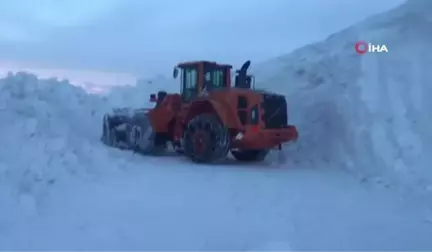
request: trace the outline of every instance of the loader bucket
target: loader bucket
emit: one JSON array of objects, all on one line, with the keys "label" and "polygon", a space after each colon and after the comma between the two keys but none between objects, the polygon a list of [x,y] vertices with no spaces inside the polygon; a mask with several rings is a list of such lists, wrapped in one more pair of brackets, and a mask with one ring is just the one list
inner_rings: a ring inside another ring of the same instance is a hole
[{"label": "loader bucket", "polygon": [[130,149],[143,154],[151,154],[155,151],[154,132],[147,115],[148,109],[124,110],[116,109],[111,113],[106,114],[103,118],[102,134],[101,141],[105,144],[112,147],[123,149]]}]

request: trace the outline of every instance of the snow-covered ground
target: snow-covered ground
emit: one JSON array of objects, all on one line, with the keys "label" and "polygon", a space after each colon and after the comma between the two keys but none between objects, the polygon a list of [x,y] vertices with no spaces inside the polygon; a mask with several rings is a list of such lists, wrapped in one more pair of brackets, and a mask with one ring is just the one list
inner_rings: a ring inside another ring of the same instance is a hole
[{"label": "snow-covered ground", "polygon": [[[105,147],[99,141],[101,115],[112,106],[144,106],[150,92],[156,92],[160,86],[169,91],[175,88],[175,83],[158,78],[149,82],[143,81],[134,89],[118,88],[108,97],[87,94],[84,90],[56,80],[38,80],[34,75],[20,74],[0,80],[0,136],[2,143],[0,154],[0,250],[432,250],[432,212],[427,208],[428,188],[432,183],[431,162],[427,154],[432,152],[430,101],[426,97],[432,90],[428,83],[432,78],[426,68],[432,56],[427,47],[430,41],[430,4],[423,7],[410,4],[334,35],[324,42],[306,47],[286,56],[259,66],[257,73],[258,85],[284,93],[289,96],[291,121],[299,127],[301,137],[298,143],[288,146],[286,163],[273,162],[272,157],[267,163],[248,166],[228,162],[222,165],[195,165],[180,157],[145,157]],[[385,55],[355,55],[353,45],[359,39],[389,44],[390,52]],[[404,188],[424,197],[407,197],[394,189]],[[361,179],[345,171],[354,171]],[[280,88],[280,83],[286,83],[286,88]]]},{"label": "snow-covered ground", "polygon": [[44,197],[34,198],[29,195],[21,195],[21,202],[9,201],[8,208],[14,211],[3,216],[0,243],[2,249],[35,250],[243,250],[269,249],[273,246],[286,245],[275,249],[287,250],[287,243],[294,250],[429,250],[432,245],[430,238],[432,226],[426,212],[417,206],[407,204],[391,192],[378,187],[367,186],[350,176],[339,172],[314,169],[301,166],[284,169],[273,167],[241,167],[234,165],[218,166],[194,166],[179,162],[177,157],[157,158],[145,158],[112,151],[110,161],[121,159],[125,162],[120,171],[101,176],[93,176],[52,185],[50,191]]}]

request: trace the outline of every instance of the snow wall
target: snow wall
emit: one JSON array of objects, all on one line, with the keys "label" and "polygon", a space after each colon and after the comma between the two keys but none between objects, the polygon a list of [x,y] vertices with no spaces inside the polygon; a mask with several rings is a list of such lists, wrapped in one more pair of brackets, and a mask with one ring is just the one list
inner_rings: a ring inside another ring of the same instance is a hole
[{"label": "snow wall", "polygon": [[[429,48],[431,40],[431,2],[411,1],[405,5],[333,35],[321,43],[306,46],[290,54],[255,66],[258,87],[284,93],[288,96],[290,121],[299,128],[300,138],[297,143],[289,144],[285,151],[292,170],[306,166],[321,169],[343,168],[367,178],[380,178],[423,193],[431,189],[432,173],[430,156],[432,152],[431,105],[428,95],[432,94],[432,72],[428,71],[432,58]],[[33,75],[19,73],[0,80],[0,112],[2,145],[7,147],[0,152],[0,180],[18,185],[18,190],[25,191],[37,185],[47,185],[64,176],[104,172],[121,167],[121,164],[111,164],[108,168],[105,160],[107,155],[99,142],[101,115],[112,106],[146,106],[142,102],[152,92],[156,92],[159,88],[168,91],[179,91],[176,83],[161,77],[150,81],[139,81],[136,87],[114,88],[108,97],[87,94],[84,90],[56,80],[39,80]],[[354,43],[359,40],[388,45],[390,53],[357,55],[354,50]]]},{"label": "snow wall", "polygon": [[[258,86],[287,94],[291,122],[299,127],[300,139],[295,151],[289,150],[288,155],[299,162],[327,163],[334,167],[342,167],[367,178],[376,178],[385,182],[391,181],[404,185],[406,189],[432,193],[432,101],[429,97],[432,93],[432,73],[431,69],[432,57],[430,46],[432,42],[432,1],[414,0],[389,12],[375,16],[359,24],[332,35],[320,43],[308,45],[289,54],[256,66],[254,72],[257,77]],[[354,49],[355,43],[361,40],[376,44],[387,45],[389,53],[370,53],[363,55],[357,54]],[[316,165],[317,168],[328,168],[324,165]]]},{"label": "snow wall", "polygon": [[82,89],[71,85],[66,81],[59,81],[55,79],[40,80],[36,76],[25,73],[10,74],[5,78],[0,80],[0,135],[2,146],[0,153],[0,183],[18,194],[35,194],[44,193],[45,189],[60,180],[76,176],[108,172],[122,166],[117,163],[108,164],[106,150],[100,147],[99,139],[101,127],[100,122],[102,115],[110,106],[105,99],[95,95],[90,95]]}]

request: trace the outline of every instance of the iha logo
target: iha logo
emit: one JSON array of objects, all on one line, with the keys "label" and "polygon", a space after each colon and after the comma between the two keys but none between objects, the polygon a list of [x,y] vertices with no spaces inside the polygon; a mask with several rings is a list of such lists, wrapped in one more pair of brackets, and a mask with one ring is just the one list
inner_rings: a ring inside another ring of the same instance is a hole
[{"label": "iha logo", "polygon": [[386,45],[383,45],[368,43],[364,41],[360,41],[355,44],[355,49],[358,54],[362,55],[368,52],[379,53],[387,53],[388,51],[388,49]]}]

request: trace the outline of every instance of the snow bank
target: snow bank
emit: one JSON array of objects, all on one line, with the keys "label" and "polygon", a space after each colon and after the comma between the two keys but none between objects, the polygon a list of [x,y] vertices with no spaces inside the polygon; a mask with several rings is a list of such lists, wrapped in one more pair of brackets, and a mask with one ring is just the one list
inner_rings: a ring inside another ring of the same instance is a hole
[{"label": "snow bank", "polygon": [[162,77],[151,80],[140,80],[135,87],[123,87],[113,88],[108,95],[89,94],[83,88],[71,85],[68,81],[61,81],[54,79],[38,79],[36,75],[21,72],[14,74],[10,73],[7,77],[0,79],[0,135],[3,147],[0,153],[0,181],[19,193],[28,194],[40,194],[50,185],[59,180],[66,179],[71,176],[85,176],[101,172],[116,171],[129,161],[123,158],[111,160],[108,156],[113,154],[111,149],[103,147],[99,140],[101,132],[101,120],[104,113],[117,106],[147,107],[155,105],[144,102],[149,98],[149,92],[156,92],[162,88],[168,91],[177,91],[170,87],[170,82]]},{"label": "snow bank", "polygon": [[[255,67],[257,86],[285,93],[289,98],[290,121],[299,127],[300,137],[299,144],[287,150],[291,159],[298,162],[310,162],[319,167],[330,167],[326,163],[336,166],[347,168],[368,178],[379,177],[402,184],[410,188],[424,192],[432,189],[432,174],[430,153],[432,153],[432,101],[429,97],[432,93],[432,73],[430,69],[432,58],[430,47],[432,43],[432,2],[414,0],[394,10],[374,17],[362,23],[337,33],[320,43],[310,45]],[[385,44],[389,49],[389,53],[358,55],[354,49],[354,45],[359,39],[376,44]],[[281,90],[280,85],[286,85]]]},{"label": "snow bank", "polygon": [[102,114],[108,106],[106,101],[95,95],[89,95],[82,89],[71,85],[66,81],[60,81],[53,79],[42,80],[33,75],[25,73],[10,74],[5,78],[0,80],[0,134],[2,145],[2,151],[0,151],[0,182],[11,186],[16,193],[31,194],[42,193],[43,189],[60,179],[81,174],[89,174],[108,169],[105,158],[104,148],[98,148],[100,132],[100,128],[95,126],[100,124]]}]

